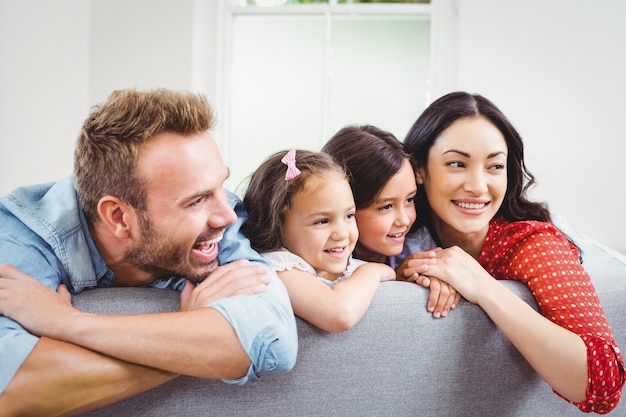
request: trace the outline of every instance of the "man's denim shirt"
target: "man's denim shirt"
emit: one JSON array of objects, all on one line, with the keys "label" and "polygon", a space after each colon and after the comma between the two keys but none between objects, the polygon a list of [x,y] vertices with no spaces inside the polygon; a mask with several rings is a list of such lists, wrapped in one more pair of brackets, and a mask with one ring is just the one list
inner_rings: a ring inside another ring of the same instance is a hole
[{"label": "man's denim shirt", "polygon": [[[0,199],[0,263],[11,264],[55,291],[62,282],[74,294],[96,287],[110,287],[114,285],[114,274],[107,266],[92,240],[83,212],[79,206],[72,175],[58,182],[18,188]],[[254,296],[234,296],[209,304],[227,318],[236,331],[243,346],[249,354],[252,364],[247,375],[230,383],[255,382],[261,375],[288,372],[295,363],[297,351],[297,337],[295,321],[286,289],[274,271],[270,270],[273,277],[265,292]],[[0,394],[4,390],[39,339],[25,330],[15,321],[0,315]],[[243,205],[237,196],[228,192],[229,202],[237,214],[238,221],[227,228],[223,239],[219,244],[219,262],[225,264],[241,258],[267,265],[261,256],[251,248],[249,242],[242,234],[240,229],[247,216]],[[185,278],[173,277],[153,283],[153,287],[182,289]]]}]

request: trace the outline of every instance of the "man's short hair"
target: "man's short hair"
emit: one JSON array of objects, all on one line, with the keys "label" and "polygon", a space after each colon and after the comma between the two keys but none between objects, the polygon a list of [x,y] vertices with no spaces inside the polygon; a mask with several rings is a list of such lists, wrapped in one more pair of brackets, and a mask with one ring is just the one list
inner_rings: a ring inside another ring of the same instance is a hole
[{"label": "man's short hair", "polygon": [[159,89],[140,91],[133,89],[113,91],[106,101],[94,107],[85,121],[75,147],[74,170],[76,187],[88,224],[92,224],[98,221],[97,204],[104,195],[113,195],[130,204],[137,210],[142,211],[146,209],[146,192],[144,184],[137,170],[139,149],[142,144],[156,135],[167,132],[189,135],[209,130],[214,122],[213,111],[206,98],[200,94]]}]

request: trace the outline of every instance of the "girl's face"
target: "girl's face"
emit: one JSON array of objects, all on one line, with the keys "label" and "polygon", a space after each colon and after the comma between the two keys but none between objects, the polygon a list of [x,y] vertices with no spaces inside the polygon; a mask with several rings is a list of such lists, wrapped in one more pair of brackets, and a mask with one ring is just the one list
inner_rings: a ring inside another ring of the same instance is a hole
[{"label": "girl's face", "polygon": [[486,237],[490,222],[494,217],[502,204],[507,188],[507,159],[508,147],[502,133],[489,121],[485,117],[459,119],[440,134],[429,151],[427,169],[418,169],[417,184],[423,184],[431,208],[434,228],[439,238],[445,246],[462,245],[468,241],[482,246]]},{"label": "girl's face", "polygon": [[360,235],[359,240],[359,251],[364,253],[356,255],[366,260],[373,260],[377,255],[391,256],[398,255],[402,251],[406,234],[410,229],[416,219],[416,212],[414,204],[414,200],[417,190],[414,172],[407,158],[403,166],[385,185],[371,206],[356,211],[356,217]]},{"label": "girl's face", "polygon": [[347,266],[348,260],[354,249],[358,236],[358,231],[355,219],[355,205],[352,192],[347,179],[339,173],[330,173],[326,175],[314,175],[307,179],[305,187],[292,197],[290,207],[283,220],[283,233],[282,238],[285,249],[301,257],[317,270],[319,276],[332,280],[336,279],[342,275]]}]

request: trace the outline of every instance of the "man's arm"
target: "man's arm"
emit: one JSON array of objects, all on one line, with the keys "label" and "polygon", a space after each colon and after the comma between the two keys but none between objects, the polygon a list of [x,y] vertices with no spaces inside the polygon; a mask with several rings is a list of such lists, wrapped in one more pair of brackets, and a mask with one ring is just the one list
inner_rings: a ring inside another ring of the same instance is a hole
[{"label": "man's arm", "polygon": [[0,313],[15,319],[41,338],[0,397],[0,415],[67,415],[103,406],[151,388],[172,378],[179,373],[222,379],[236,379],[245,376],[251,362],[236,333],[226,319],[214,309],[197,307],[215,298],[241,293],[259,292],[246,272],[265,270],[258,266],[247,268],[238,263],[222,268],[224,282],[213,277],[213,284],[183,291],[183,302],[190,311],[133,316],[102,316],[80,312],[71,306],[69,294],[64,287],[55,292],[11,266],[0,264]]},{"label": "man's arm", "polygon": [[0,416],[33,415],[59,416],[76,414],[104,406],[157,386],[175,377],[175,374],[128,363],[74,345],[42,337],[0,397]]},{"label": "man's arm", "polygon": [[[187,305],[191,310],[178,312],[136,315],[100,315],[79,311],[71,305],[67,291],[53,291],[10,265],[0,265],[0,313],[18,322],[32,334],[84,347],[121,360],[176,373],[216,379],[233,379],[243,377],[250,365],[250,359],[240,342],[237,334],[227,319],[215,309],[202,307],[205,303],[240,293],[239,282],[247,289],[251,281],[268,282],[266,268],[256,265],[241,264],[243,261],[220,267],[211,274],[211,285],[193,290],[205,294],[196,301],[196,305]],[[251,298],[247,303],[256,304]]]}]

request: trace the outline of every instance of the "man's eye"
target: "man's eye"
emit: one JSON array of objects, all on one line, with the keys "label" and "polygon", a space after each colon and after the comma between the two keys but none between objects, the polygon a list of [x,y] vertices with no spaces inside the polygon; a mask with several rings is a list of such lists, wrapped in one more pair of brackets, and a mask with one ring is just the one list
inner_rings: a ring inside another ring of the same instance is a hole
[{"label": "man's eye", "polygon": [[312,224],[318,225],[319,223],[319,225],[326,224],[328,223],[328,219],[321,219],[316,221]]}]

